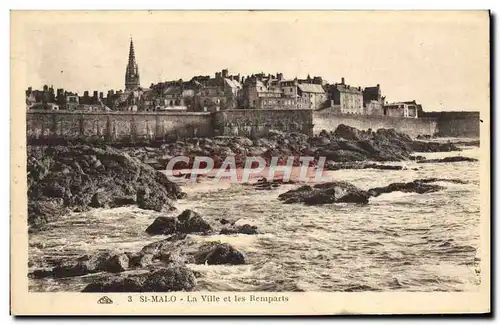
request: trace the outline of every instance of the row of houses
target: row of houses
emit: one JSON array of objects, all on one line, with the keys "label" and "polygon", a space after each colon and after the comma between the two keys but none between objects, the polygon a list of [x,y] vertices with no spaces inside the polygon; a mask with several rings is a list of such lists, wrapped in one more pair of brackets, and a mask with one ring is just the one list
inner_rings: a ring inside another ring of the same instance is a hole
[{"label": "row of houses", "polygon": [[273,75],[261,73],[243,77],[239,75],[229,75],[228,70],[224,69],[213,76],[195,76],[190,81],[176,80],[151,84],[149,88],[137,86],[121,91],[108,90],[106,96],[101,92],[93,91],[92,95],[86,90],[82,96],[59,88],[55,94],[53,87],[44,86],[42,91],[29,88],[26,92],[28,108],[39,108],[43,107],[53,109],[80,110],[148,111],[191,111],[210,112],[229,109],[306,109],[317,110],[329,108],[341,114],[376,115],[417,118],[422,106],[414,101],[387,103],[379,85],[364,88],[348,85],[343,77],[339,83],[328,84],[321,77],[285,79],[281,72]]},{"label": "row of houses", "polygon": [[362,88],[348,85],[342,77],[340,83],[328,84],[322,77],[285,79],[282,73],[270,74],[259,73],[244,77],[239,74],[231,76],[226,68],[213,76],[195,76],[188,81],[176,80],[151,84],[149,88],[141,87],[139,70],[135,55],[134,44],[131,38],[125,75],[125,90],[109,90],[105,97],[102,92],[94,91],[92,97],[87,90],[82,96],[59,88],[55,94],[53,87],[44,86],[43,90],[34,90],[30,87],[26,92],[27,109],[105,110],[124,111],[215,111],[231,109],[306,109],[317,110],[330,108],[341,114],[383,115],[418,118],[417,103],[405,102],[387,104],[379,86]]}]

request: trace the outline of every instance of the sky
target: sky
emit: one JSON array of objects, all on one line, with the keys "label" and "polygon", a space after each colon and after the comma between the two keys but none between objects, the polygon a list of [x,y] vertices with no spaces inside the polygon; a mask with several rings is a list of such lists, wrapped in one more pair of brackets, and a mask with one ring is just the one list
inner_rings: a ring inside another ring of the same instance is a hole
[{"label": "sky", "polygon": [[188,79],[195,75],[211,75],[227,67],[231,74],[274,73],[282,72],[285,78],[321,76],[332,84],[344,77],[347,84],[364,87],[379,84],[388,102],[414,100],[422,103],[425,111],[452,110],[481,110],[489,107],[489,25],[487,12],[242,12],[226,13],[210,12],[145,12],[35,13],[21,17],[17,41],[22,41],[23,51],[14,54],[14,58],[20,58],[25,66],[27,87],[41,88],[45,84],[82,94],[85,89],[102,91],[123,89],[130,37],[134,40],[142,87],[164,80]]}]

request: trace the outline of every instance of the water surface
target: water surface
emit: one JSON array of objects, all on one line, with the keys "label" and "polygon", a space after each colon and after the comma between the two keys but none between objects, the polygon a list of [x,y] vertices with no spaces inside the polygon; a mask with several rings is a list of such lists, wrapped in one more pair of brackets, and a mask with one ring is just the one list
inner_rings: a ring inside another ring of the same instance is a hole
[{"label": "water surface", "polygon": [[[310,207],[298,204],[283,204],[277,199],[278,195],[300,185],[286,185],[270,191],[260,191],[243,184],[216,183],[207,177],[198,183],[182,187],[189,195],[175,204],[180,211],[188,208],[196,211],[212,224],[218,224],[217,218],[236,219],[258,226],[261,235],[241,235],[191,236],[199,240],[219,240],[230,243],[246,254],[248,264],[237,266],[188,265],[201,273],[196,290],[225,291],[420,291],[474,291],[478,289],[479,223],[479,162],[463,162],[444,164],[420,164],[404,162],[411,169],[398,171],[376,170],[342,170],[326,172],[329,179],[347,181],[363,189],[423,178],[435,177],[465,180],[466,184],[439,182],[445,189],[436,193],[420,194],[394,192],[370,199],[369,205],[337,204]],[[109,210],[99,209],[88,212],[68,215],[51,224],[43,231],[30,235],[29,249],[30,269],[50,266],[56,261],[104,250],[120,252],[140,250],[144,246],[165,236],[150,236],[143,231],[157,217],[164,214],[131,207],[123,207]],[[64,279],[30,279],[30,289],[37,291],[79,291],[100,274]],[[479,149],[470,147],[462,152],[419,154],[431,158],[459,155],[479,158]]]}]

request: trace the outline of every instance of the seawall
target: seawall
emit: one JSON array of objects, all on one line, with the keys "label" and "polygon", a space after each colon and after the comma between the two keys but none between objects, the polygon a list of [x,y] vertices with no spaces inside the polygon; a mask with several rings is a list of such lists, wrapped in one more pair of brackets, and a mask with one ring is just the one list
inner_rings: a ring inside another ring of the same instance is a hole
[{"label": "seawall", "polygon": [[437,124],[437,130],[438,136],[445,137],[479,137],[480,133],[480,112],[461,112],[455,111],[453,112],[425,112],[424,115],[427,118],[432,118],[436,120]]},{"label": "seawall", "polygon": [[270,130],[277,130],[287,132],[297,132],[312,135],[313,121],[313,111],[306,109],[295,109],[291,110],[281,109],[265,109],[261,110],[225,110],[214,113],[214,125],[218,134],[223,135],[245,136],[251,138],[265,137]]},{"label": "seawall", "polygon": [[270,130],[277,130],[287,132],[298,132],[311,135],[322,130],[333,131],[342,123],[362,130],[385,128],[393,128],[414,137],[420,134],[438,135],[448,137],[479,137],[479,112],[444,112],[426,114],[426,117],[416,119],[381,116],[373,116],[342,114],[335,113],[328,110],[315,111],[307,110],[284,110],[270,109],[268,110],[227,110],[210,113],[206,112],[85,112],[59,111],[28,111],[26,115],[27,123],[27,143],[66,142],[98,142],[118,144],[137,144],[159,142],[169,142],[191,137],[240,136],[255,138],[267,136]]},{"label": "seawall", "polygon": [[213,137],[213,120],[210,113],[173,113],[131,112],[94,112],[48,111],[29,111],[27,115],[27,135],[28,143],[40,141],[73,141],[119,143],[139,143],[161,141],[174,141],[180,138],[195,137]]},{"label": "seawall", "polygon": [[374,131],[380,128],[393,128],[399,132],[405,133],[413,137],[423,134],[434,135],[438,130],[438,124],[436,118],[420,118],[416,119],[412,118],[404,118],[384,116],[366,115],[340,114],[328,111],[329,110],[324,110],[320,111],[315,111],[313,119],[314,123],[314,134],[318,133],[322,130],[333,131],[341,124],[348,125],[363,130],[373,129]]},{"label": "seawall", "polygon": [[179,139],[195,137],[211,137],[219,135],[236,135],[254,138],[266,136],[271,129],[289,132],[299,132],[311,134],[312,130],[312,110],[226,110],[212,113],[198,112],[181,113],[167,112],[83,112],[61,111],[28,111],[26,115],[27,127],[27,143],[64,142],[115,143],[134,144],[175,141]]}]

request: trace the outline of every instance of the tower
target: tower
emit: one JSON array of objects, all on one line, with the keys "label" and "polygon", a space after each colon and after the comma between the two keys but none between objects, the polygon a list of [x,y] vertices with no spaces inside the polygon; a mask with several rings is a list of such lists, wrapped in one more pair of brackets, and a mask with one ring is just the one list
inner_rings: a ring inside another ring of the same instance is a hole
[{"label": "tower", "polygon": [[140,86],[140,80],[139,75],[138,66],[136,62],[134,48],[133,41],[132,38],[130,41],[130,45],[128,63],[126,68],[125,81],[125,89],[127,90],[131,90],[136,88]]}]

